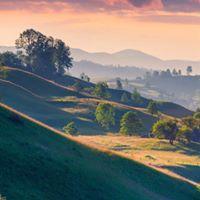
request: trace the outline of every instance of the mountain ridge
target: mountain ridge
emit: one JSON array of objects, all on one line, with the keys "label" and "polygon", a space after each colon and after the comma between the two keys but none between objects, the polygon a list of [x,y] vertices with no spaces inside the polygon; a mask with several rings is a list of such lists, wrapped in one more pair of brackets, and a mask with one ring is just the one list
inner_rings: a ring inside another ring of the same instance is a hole
[{"label": "mountain ridge", "polygon": [[[138,50],[130,49],[126,49],[112,53],[102,52],[90,52],[83,50],[79,48],[71,48],[71,52],[72,56],[74,59],[74,61],[79,62],[84,60],[93,62],[98,64],[107,65],[121,66],[122,67],[126,66],[143,68],[157,70],[166,70],[167,68],[172,69],[174,68],[184,70],[185,72],[186,67],[190,65],[193,66],[193,70],[195,74],[196,74],[200,73],[200,61],[191,60],[185,59],[186,60],[178,59],[174,58],[174,59],[165,60],[144,52]],[[13,51],[15,52],[16,50],[14,46],[0,46],[0,53],[6,51]]]}]

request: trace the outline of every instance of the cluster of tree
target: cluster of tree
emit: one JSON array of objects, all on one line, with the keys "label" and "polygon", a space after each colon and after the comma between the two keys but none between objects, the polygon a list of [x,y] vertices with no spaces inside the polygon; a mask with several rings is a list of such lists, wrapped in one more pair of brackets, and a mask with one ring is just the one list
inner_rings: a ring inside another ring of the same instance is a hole
[{"label": "cluster of tree", "polygon": [[[120,121],[120,130],[119,132],[124,135],[128,135],[130,136],[135,135],[139,135],[144,128],[142,121],[135,112],[129,111],[123,115]],[[104,103],[100,103],[97,107],[96,109],[95,116],[98,123],[104,128],[108,130],[110,130],[108,129],[116,124],[116,118],[115,120],[116,113],[114,107],[110,104]]]},{"label": "cluster of tree", "polygon": [[0,55],[0,65],[3,66],[3,65],[7,66],[23,68],[27,70],[45,77],[52,78],[55,74],[59,75],[63,75],[66,71],[72,67],[72,59],[70,55],[70,49],[62,40],[56,39],[52,37],[48,37],[41,33],[32,29],[29,29],[21,33],[19,37],[16,41],[17,55],[11,52],[7,52]]},{"label": "cluster of tree", "polygon": [[23,64],[21,59],[20,59],[19,55],[15,54],[11,52],[7,52],[3,53],[0,53],[0,64],[1,68],[3,66],[8,66],[13,67],[22,68]]},{"label": "cluster of tree", "polygon": [[[167,69],[168,70],[158,71],[156,70],[151,73],[152,72],[146,72],[145,79],[148,79],[146,80],[153,78],[159,77],[163,78],[167,78],[175,76],[182,76],[182,72],[179,68],[179,70],[177,70],[174,68],[173,70]],[[188,66],[186,69],[186,74],[189,76],[192,72],[193,71],[192,66]]]},{"label": "cluster of tree", "polygon": [[180,121],[165,119],[160,120],[156,122],[152,128],[152,132],[156,137],[160,138],[164,138],[169,140],[170,144],[174,145],[173,144],[173,143],[177,138],[177,140],[182,142],[186,142],[190,143],[192,141],[200,141],[200,116],[199,118],[200,113],[197,113],[193,116],[184,118]]}]

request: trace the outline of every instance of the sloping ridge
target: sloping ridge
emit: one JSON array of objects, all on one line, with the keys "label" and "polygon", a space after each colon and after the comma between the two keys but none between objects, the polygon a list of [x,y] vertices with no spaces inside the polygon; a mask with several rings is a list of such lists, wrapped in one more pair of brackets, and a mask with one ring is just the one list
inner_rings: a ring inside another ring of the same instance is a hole
[{"label": "sloping ridge", "polygon": [[[196,187],[174,178],[167,176],[141,164],[124,158],[117,155],[112,152],[104,152],[100,150],[91,148],[79,143],[74,139],[67,137],[62,133],[47,126],[22,114],[18,113],[4,105],[0,104],[0,124],[1,128],[0,135],[0,194],[7,197],[7,199],[23,200],[63,200],[67,199],[74,200],[111,200],[109,199],[118,200],[150,200],[154,199],[173,200],[177,199],[186,200],[192,199],[198,200],[200,193]],[[21,117],[16,117],[17,114]]]}]

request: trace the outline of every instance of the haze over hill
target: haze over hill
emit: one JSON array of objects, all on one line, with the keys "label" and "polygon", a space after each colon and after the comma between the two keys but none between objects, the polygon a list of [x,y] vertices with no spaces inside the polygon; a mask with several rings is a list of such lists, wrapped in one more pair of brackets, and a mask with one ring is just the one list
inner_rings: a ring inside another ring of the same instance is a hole
[{"label": "haze over hill", "polygon": [[[140,51],[131,49],[127,49],[114,53],[98,52],[92,53],[76,48],[71,48],[71,52],[72,56],[76,62],[82,61],[84,60],[103,65],[127,66],[133,67],[133,66],[141,68],[151,69],[164,70],[168,68],[172,69],[174,68],[181,69],[184,73],[186,68],[189,65],[193,67],[193,73],[196,74],[200,74],[200,61],[184,60],[175,59],[169,60],[164,60]],[[0,52],[11,51],[16,51],[15,47],[9,46],[0,46]]]},{"label": "haze over hill", "polygon": [[107,53],[103,52],[91,53],[84,51],[80,49],[71,49],[72,56],[73,56],[75,61],[87,60],[93,62],[105,65],[112,65],[129,66],[133,66],[145,68],[150,69],[158,69],[158,70],[170,68],[171,69],[175,68],[180,69],[184,71],[187,66],[189,65],[193,66],[194,73],[200,73],[200,61],[180,60],[176,59],[170,60],[163,60],[151,55],[145,53],[140,51],[129,49],[124,50],[114,53]]}]

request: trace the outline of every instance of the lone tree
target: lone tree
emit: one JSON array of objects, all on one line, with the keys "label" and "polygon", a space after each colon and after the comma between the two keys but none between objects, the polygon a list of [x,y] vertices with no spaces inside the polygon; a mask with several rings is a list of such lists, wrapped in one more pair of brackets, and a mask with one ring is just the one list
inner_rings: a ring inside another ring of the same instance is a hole
[{"label": "lone tree", "polygon": [[103,128],[108,129],[112,126],[115,125],[115,112],[114,107],[110,104],[105,103],[101,103],[97,106],[96,110],[95,115],[97,121]]},{"label": "lone tree", "polygon": [[152,128],[152,132],[156,137],[161,138],[168,139],[170,144],[173,145],[174,140],[175,140],[178,133],[178,128],[176,122],[172,120],[160,120],[158,121],[154,124]]},{"label": "lone tree", "polygon": [[96,84],[94,89],[93,94],[97,96],[97,97],[104,98],[109,98],[110,96],[108,92],[108,86],[106,82],[100,82]]},{"label": "lone tree", "polygon": [[12,52],[6,51],[8,52],[2,53],[0,55],[0,66],[7,66],[12,67],[23,68],[23,65],[21,60],[17,54],[15,54]]},{"label": "lone tree", "polygon": [[140,94],[137,90],[136,87],[133,92],[131,98],[132,96],[132,100],[136,103],[142,103],[142,99]]},{"label": "lone tree", "polygon": [[120,78],[117,78],[116,81],[116,89],[121,90],[123,89],[122,83]]},{"label": "lone tree", "polygon": [[188,76],[189,75],[193,72],[191,71],[193,71],[192,66],[188,66],[186,70]]},{"label": "lone tree", "polygon": [[69,123],[65,126],[63,127],[63,131],[68,134],[73,135],[77,135],[78,133],[78,129],[76,127],[74,122],[71,122]]},{"label": "lone tree", "polygon": [[143,127],[144,129],[142,121],[140,120],[135,112],[130,111],[126,113],[125,113],[122,118],[120,122],[120,133],[124,135],[130,135],[128,136],[137,135],[143,130]]},{"label": "lone tree", "polygon": [[16,41],[16,48],[18,49],[25,64],[27,69],[32,72],[46,77],[51,77],[55,74],[63,75],[65,73],[65,69],[68,69],[72,67],[72,59],[70,56],[70,50],[68,46],[66,46],[64,42],[60,40],[55,39],[52,37],[48,37],[41,33],[32,29],[27,29],[27,30],[20,34],[19,38]]},{"label": "lone tree", "polygon": [[153,115],[154,114],[158,114],[158,112],[157,103],[154,101],[150,101],[147,107],[148,112]]}]

